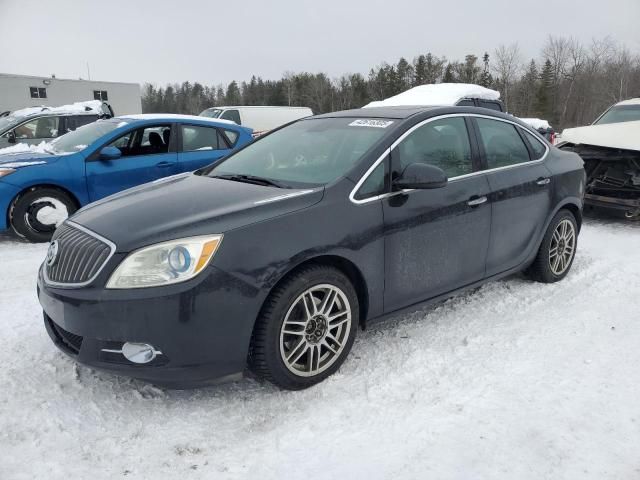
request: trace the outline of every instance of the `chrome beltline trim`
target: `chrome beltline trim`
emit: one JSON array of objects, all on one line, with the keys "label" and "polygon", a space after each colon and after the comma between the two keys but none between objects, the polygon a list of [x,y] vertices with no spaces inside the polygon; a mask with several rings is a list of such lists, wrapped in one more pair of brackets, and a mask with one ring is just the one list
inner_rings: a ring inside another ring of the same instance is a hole
[{"label": "chrome beltline trim", "polygon": [[[390,197],[401,194],[405,194],[413,191],[416,189],[405,189],[394,192],[390,192],[360,200],[355,199],[355,195],[362,185],[379,164],[387,157],[396,146],[415,130],[428,123],[445,118],[460,117],[474,117],[485,118],[512,124],[515,126],[531,133],[531,131],[516,122],[492,116],[479,114],[461,113],[457,114],[447,114],[429,118],[413,126],[398,138],[371,166],[360,179],[350,193],[349,198],[351,202],[357,205],[363,204]],[[538,164],[544,162],[550,150],[549,146],[544,142],[540,141],[544,146],[546,150],[544,154],[540,159],[532,160],[528,162],[474,172],[450,178],[449,182],[459,181],[472,177],[515,168]]]},{"label": "chrome beltline trim", "polygon": [[111,241],[87,228],[72,221],[67,220],[65,223],[70,226],[81,231],[98,240],[106,244],[110,249],[110,253],[97,271],[91,278],[84,282],[78,283],[62,283],[49,280],[47,273],[46,265],[43,265],[42,271],[43,273],[43,280],[47,285],[58,288],[66,288],[70,289],[75,288],[80,288],[89,285],[97,278],[114,254],[116,250],[116,245]]}]

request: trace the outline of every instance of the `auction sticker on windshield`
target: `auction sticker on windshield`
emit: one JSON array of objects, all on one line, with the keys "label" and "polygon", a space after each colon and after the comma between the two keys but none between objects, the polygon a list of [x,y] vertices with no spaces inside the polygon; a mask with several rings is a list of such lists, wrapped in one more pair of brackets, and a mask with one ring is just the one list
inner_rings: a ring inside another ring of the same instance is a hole
[{"label": "auction sticker on windshield", "polygon": [[369,127],[382,128],[386,128],[394,122],[389,120],[367,119],[359,119],[350,123],[349,126]]}]

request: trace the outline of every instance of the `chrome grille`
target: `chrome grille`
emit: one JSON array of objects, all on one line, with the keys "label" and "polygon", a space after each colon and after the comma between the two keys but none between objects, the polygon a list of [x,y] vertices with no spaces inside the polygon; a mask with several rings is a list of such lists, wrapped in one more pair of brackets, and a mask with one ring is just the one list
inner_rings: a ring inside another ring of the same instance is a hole
[{"label": "chrome grille", "polygon": [[115,250],[115,246],[111,242],[84,228],[71,222],[67,222],[59,227],[52,238],[52,242],[57,242],[57,254],[53,264],[45,263],[45,280],[51,284],[69,287],[85,285],[93,281]]}]

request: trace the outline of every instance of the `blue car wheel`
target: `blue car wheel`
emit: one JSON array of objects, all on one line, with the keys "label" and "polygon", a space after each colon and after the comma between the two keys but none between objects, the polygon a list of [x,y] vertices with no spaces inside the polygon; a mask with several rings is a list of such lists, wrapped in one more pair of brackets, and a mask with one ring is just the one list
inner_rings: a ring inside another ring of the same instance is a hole
[{"label": "blue car wheel", "polygon": [[11,225],[16,234],[33,242],[48,242],[56,229],[62,222],[77,210],[77,205],[65,192],[53,188],[44,187],[33,189],[17,197],[10,210],[10,219]]}]

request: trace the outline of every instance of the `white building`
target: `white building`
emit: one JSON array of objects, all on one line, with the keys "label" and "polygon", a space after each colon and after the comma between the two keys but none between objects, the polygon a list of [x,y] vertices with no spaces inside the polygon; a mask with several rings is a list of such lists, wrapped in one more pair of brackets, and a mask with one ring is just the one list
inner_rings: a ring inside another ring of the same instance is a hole
[{"label": "white building", "polygon": [[44,77],[8,74],[0,73],[0,112],[11,111],[27,107],[38,106],[56,106],[94,99],[107,101],[112,107],[116,115],[132,114],[141,113],[141,92],[139,84],[131,83],[62,79],[51,77]]}]

